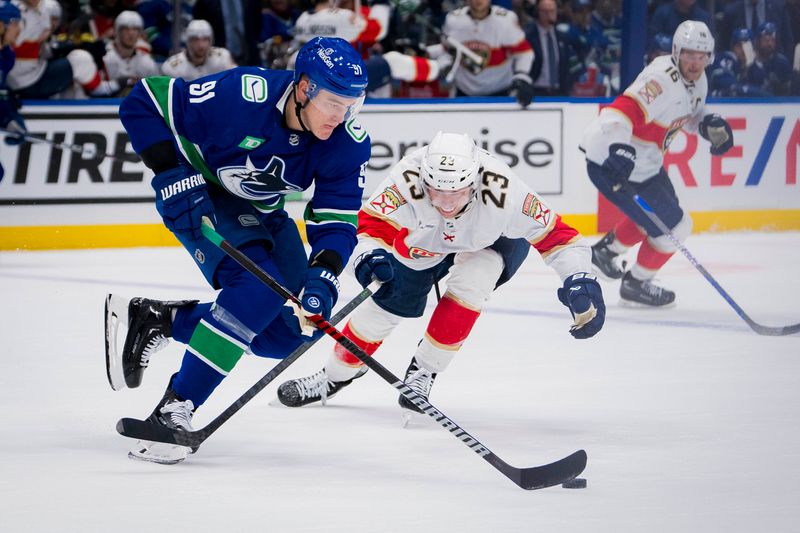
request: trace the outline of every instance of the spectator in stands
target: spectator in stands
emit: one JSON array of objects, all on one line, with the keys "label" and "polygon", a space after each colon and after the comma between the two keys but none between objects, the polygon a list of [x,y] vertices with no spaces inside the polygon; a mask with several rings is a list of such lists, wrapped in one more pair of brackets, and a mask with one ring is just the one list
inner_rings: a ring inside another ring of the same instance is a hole
[{"label": "spectator in stands", "polygon": [[619,76],[621,53],[622,29],[622,18],[620,14],[620,0],[596,0],[595,9],[592,15],[592,28],[603,36],[605,46],[598,50],[597,62],[602,74],[608,78],[609,92],[612,96],[619,92]]},{"label": "spectator in stands", "polygon": [[[260,57],[258,47],[258,39],[262,29],[262,0],[192,0],[194,4],[193,11],[193,18],[205,20],[209,22],[214,30],[215,40],[218,46],[228,49],[232,55],[235,62],[240,65],[254,65],[259,64]],[[303,0],[303,5],[308,5],[307,1]]]},{"label": "spectator in stands", "polygon": [[22,29],[15,45],[16,62],[8,76],[8,84],[21,98],[45,99],[59,93],[73,89],[77,91],[73,96],[81,96],[83,92],[94,96],[107,95],[110,91],[108,84],[101,77],[91,54],[84,49],[73,49],[64,57],[47,60],[48,48],[46,44],[50,36],[51,28],[50,16],[46,9],[43,0],[21,0],[19,4],[22,20]]},{"label": "spectator in stands", "polygon": [[140,79],[159,74],[159,68],[150,54],[150,45],[143,38],[144,23],[142,17],[137,12],[128,10],[120,13],[114,21],[114,39],[107,44],[106,53],[103,58],[105,73],[114,95],[123,96],[127,94],[132,86]]},{"label": "spectator in stands", "polygon": [[688,20],[700,21],[706,24],[709,28],[712,26],[710,13],[698,5],[696,0],[674,0],[658,7],[650,18],[648,29],[648,35],[652,38],[657,34],[661,34],[672,36],[680,23]]},{"label": "spectator in stands", "polygon": [[785,55],[777,51],[777,29],[775,24],[771,22],[762,22],[756,34],[754,47],[755,53],[755,59],[748,69],[744,77],[744,83],[761,89],[766,96],[783,96],[791,94],[792,78],[792,67]]},{"label": "spectator in stands", "polygon": [[[794,51],[794,37],[789,17],[784,9],[783,0],[736,0],[725,8],[721,22],[716,26],[717,42],[725,46],[730,42],[734,30],[742,27],[750,29],[753,35],[757,35],[759,26],[765,22],[771,22],[776,26],[777,50],[788,57]],[[722,51],[722,49],[718,43],[718,51]]]},{"label": "spectator in stands", "polygon": [[525,35],[527,40],[533,48],[534,58],[530,72],[533,80],[534,94],[540,96],[565,96],[570,94],[571,85],[569,77],[569,57],[570,53],[565,42],[566,38],[561,32],[557,32],[555,26],[557,19],[557,5],[555,0],[540,0],[537,5],[535,19],[525,27]]},{"label": "spectator in stands", "polygon": [[[16,41],[21,30],[20,22],[21,16],[20,10],[8,0],[0,0],[0,126],[4,131],[5,143],[11,145],[19,144],[25,140],[21,135],[14,135],[14,133],[25,134],[27,130],[23,118],[19,113],[13,93],[7,88],[5,80],[15,61],[15,57],[12,45]],[[0,181],[3,177],[5,171],[0,163]]]},{"label": "spectator in stands", "polygon": [[260,56],[260,64],[269,68],[273,66],[273,62],[282,56],[286,56],[292,37],[294,25],[300,13],[289,0],[266,0],[261,16],[261,30],[258,37]]},{"label": "spectator in stands", "polygon": [[[169,56],[173,53],[173,27],[174,9],[171,0],[143,0],[136,4],[136,10],[143,18],[145,28],[144,32],[147,40],[151,46],[151,52],[155,58],[160,60]],[[181,2],[181,14],[179,22],[181,32],[192,18],[192,11],[188,0],[174,0]],[[180,43],[174,43],[176,51],[180,48]]]},{"label": "spectator in stands", "polygon": [[742,82],[749,65],[754,61],[754,53],[752,45],[752,32],[747,28],[739,28],[734,32],[730,49],[716,55],[713,65],[708,68],[707,74],[710,96],[719,97],[752,96],[769,96],[762,92],[760,88],[748,86]]},{"label": "spectator in stands", "polygon": [[606,44],[603,35],[591,24],[593,11],[592,0],[573,0],[571,4],[570,13],[570,20],[564,33],[567,42],[577,55],[580,61],[584,62],[588,62],[592,61],[595,54],[595,50],[599,48],[604,48]]},{"label": "spectator in stands", "polygon": [[648,64],[657,57],[671,54],[672,50],[672,34],[657,33],[652,38],[647,53],[647,62]]},{"label": "spectator in stands", "polygon": [[186,46],[184,50],[166,60],[162,67],[163,74],[176,78],[180,78],[189,81],[208,75],[227,70],[236,66],[230,53],[226,48],[213,46],[214,38],[212,27],[207,21],[197,19],[190,22],[186,31]]}]

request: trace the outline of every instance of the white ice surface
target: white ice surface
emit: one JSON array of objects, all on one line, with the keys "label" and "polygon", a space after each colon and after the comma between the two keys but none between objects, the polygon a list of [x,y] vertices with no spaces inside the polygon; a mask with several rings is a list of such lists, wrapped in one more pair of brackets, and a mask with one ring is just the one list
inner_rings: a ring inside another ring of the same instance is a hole
[{"label": "white ice surface", "polygon": [[[594,339],[576,342],[568,333],[569,315],[556,298],[557,276],[532,255],[515,279],[496,293],[462,351],[437,381],[430,401],[501,457],[517,467],[544,464],[581,448],[588,452],[587,489],[522,491],[438,425],[428,421],[401,430],[395,390],[372,372],[324,406],[290,409],[270,406],[278,383],[319,369],[333,343],[322,340],[228,422],[183,464],[169,467],[127,460],[129,440],[115,433],[115,422],[122,416],[146,417],[160,398],[169,375],[178,367],[183,348],[174,343],[154,357],[140,389],[112,392],[106,380],[103,358],[102,308],[106,291],[160,298],[213,297],[186,254],[178,248],[58,252],[0,253],[0,532],[148,532],[264,531],[275,532],[464,532],[800,532],[800,337],[758,337],[680,254],[662,272],[660,280],[678,293],[678,307],[666,310],[632,310],[618,306],[617,284],[603,284],[608,306],[606,328]],[[769,325],[800,323],[800,233],[692,235],[687,246],[754,320]],[[195,417],[195,427],[202,427],[270,369],[275,361],[247,355]],[[426,323],[423,319],[405,321],[379,352],[380,360],[397,375],[403,372]],[[355,295],[355,282],[346,279],[341,302]]]}]

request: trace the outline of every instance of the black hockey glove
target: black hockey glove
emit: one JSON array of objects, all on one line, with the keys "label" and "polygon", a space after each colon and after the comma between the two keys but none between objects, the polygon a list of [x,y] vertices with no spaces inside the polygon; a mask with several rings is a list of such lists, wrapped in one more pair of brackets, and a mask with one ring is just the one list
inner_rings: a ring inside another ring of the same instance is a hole
[{"label": "black hockey glove", "polygon": [[396,260],[392,254],[382,249],[376,249],[364,253],[357,257],[354,262],[354,270],[356,278],[361,285],[365,287],[374,279],[382,283],[381,287],[375,294],[376,297],[386,298],[390,296],[393,290],[393,285],[391,282],[395,275],[395,266]]},{"label": "black hockey glove", "polygon": [[525,108],[533,102],[534,94],[534,90],[530,76],[524,73],[518,73],[513,76],[510,94],[515,97],[520,105]]},{"label": "black hockey glove", "polygon": [[163,220],[165,226],[177,236],[196,241],[203,240],[201,230],[202,218],[207,215],[215,225],[214,207],[209,197],[205,180],[199,172],[181,166],[155,174],[151,183],[156,193],[156,208]]},{"label": "black hockey glove", "polygon": [[704,116],[699,125],[699,132],[702,137],[711,143],[710,152],[713,155],[721,155],[727,152],[733,145],[733,135],[732,130],[728,122],[718,114],[709,114]]},{"label": "black hockey glove", "polygon": [[630,145],[622,143],[612,143],[609,147],[609,156],[601,165],[605,172],[607,179],[614,184],[623,184],[627,181],[635,166],[636,155],[636,151],[634,147]]},{"label": "black hockey glove", "polygon": [[579,273],[569,276],[564,282],[564,286],[557,291],[558,300],[569,308],[575,322],[570,329],[572,336],[577,339],[585,339],[593,336],[601,330],[604,324],[605,308],[602,292],[595,276],[587,273]]},{"label": "black hockey glove", "polygon": [[23,135],[28,132],[23,118],[17,111],[18,107],[14,95],[10,90],[2,89],[0,92],[0,127],[7,130],[4,141],[8,145],[18,145],[26,141]]}]

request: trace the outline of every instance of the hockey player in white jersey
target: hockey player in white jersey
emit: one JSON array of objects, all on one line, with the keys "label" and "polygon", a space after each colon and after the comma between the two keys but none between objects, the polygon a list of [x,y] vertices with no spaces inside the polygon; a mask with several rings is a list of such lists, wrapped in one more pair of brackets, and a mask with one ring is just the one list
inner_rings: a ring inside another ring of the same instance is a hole
[{"label": "hockey player in white jersey", "polygon": [[[514,94],[522,107],[529,105],[533,97],[533,87],[530,73],[534,57],[534,53],[521,28],[516,14],[502,7],[491,5],[491,0],[467,0],[466,5],[448,13],[444,23],[443,32],[449,40],[457,41],[480,56],[484,58],[482,65],[470,65],[470,68],[459,68],[454,75],[454,83],[457,90],[456,95],[465,96],[500,96]],[[434,58],[446,47],[442,47],[438,52],[435,48],[428,48]],[[456,62],[463,59],[453,51]]]},{"label": "hockey player in white jersey", "polygon": [[[428,146],[416,150],[400,160],[359,211],[358,242],[353,255],[352,272],[363,287],[375,278],[384,283],[371,299],[362,304],[344,328],[343,333],[371,356],[403,318],[422,316],[431,287],[449,273],[446,289],[435,309],[406,373],[404,382],[427,399],[436,375],[445,370],[466,339],[492,292],[513,276],[533,246],[564,281],[557,298],[569,308],[574,320],[570,333],[578,340],[594,336],[603,326],[605,310],[601,289],[591,271],[591,250],[579,233],[567,224],[515,175],[512,169],[484,150],[478,149],[469,135],[439,132]],[[323,369],[308,377],[290,380],[279,386],[278,397],[284,405],[295,407],[326,400],[366,372],[367,368],[347,350],[337,345]],[[400,404],[406,412],[419,410],[401,395]]]},{"label": "hockey player in white jersey", "polygon": [[[648,217],[622,185],[627,182],[681,242],[691,233],[692,219],[681,207],[674,188],[663,166],[663,155],[675,135],[682,129],[698,133],[712,144],[710,150],[713,155],[722,155],[733,146],[733,135],[729,123],[718,114],[706,114],[707,79],[704,70],[713,61],[714,39],[704,22],[686,21],[679,25],[673,37],[672,54],[655,58],[626,90],[601,112],[585,133],[580,148],[585,152],[589,177],[602,194],[624,213],[625,217],[592,248],[592,261],[598,271],[608,278],[621,280],[620,295],[623,303],[657,307],[673,304],[676,293],[651,283],[654,276],[676,251],[675,245]],[[641,241],[635,265],[627,272],[616,262],[618,256]]]},{"label": "hockey player in white jersey", "polygon": [[187,81],[191,81],[204,76],[224,71],[236,66],[231,54],[226,48],[213,46],[213,30],[210,24],[204,20],[197,19],[191,21],[187,27],[185,36],[186,40],[186,46],[184,50],[170,57],[163,63],[162,70],[163,74],[176,78],[181,78]]},{"label": "hockey player in white jersey", "polygon": [[142,39],[144,24],[142,17],[135,11],[126,10],[121,12],[114,20],[114,38],[106,46],[106,52],[103,58],[105,73],[109,83],[117,87],[116,92],[118,96],[125,96],[130,88],[140,79],[159,74],[159,68],[150,54],[150,45]]},{"label": "hockey player in white jersey", "polygon": [[339,1],[321,0],[315,3],[314,8],[301,14],[294,25],[294,39],[292,45],[294,49],[316,36],[334,36],[342,38],[351,43],[361,54],[365,61],[369,79],[368,95],[372,97],[390,97],[392,79],[408,82],[430,82],[436,80],[443,72],[439,62],[423,57],[413,56],[394,51],[383,53],[372,52],[376,45],[387,36],[392,7],[380,3],[370,6],[349,0]]}]

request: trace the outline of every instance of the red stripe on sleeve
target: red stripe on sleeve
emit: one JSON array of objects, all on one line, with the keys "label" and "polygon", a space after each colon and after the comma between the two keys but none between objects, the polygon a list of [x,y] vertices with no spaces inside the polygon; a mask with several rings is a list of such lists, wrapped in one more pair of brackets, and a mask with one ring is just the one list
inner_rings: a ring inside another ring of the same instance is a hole
[{"label": "red stripe on sleeve", "polygon": [[429,81],[430,71],[429,61],[425,58],[419,57],[414,57],[414,61],[416,69],[416,74],[414,80],[416,82],[424,82]]},{"label": "red stripe on sleeve", "polygon": [[509,47],[509,49],[512,54],[516,54],[532,50],[530,43],[524,39],[520,41],[520,42],[513,46]]},{"label": "red stripe on sleeve", "polygon": [[633,135],[641,140],[654,143],[661,148],[668,133],[668,129],[653,122],[647,122],[643,111],[637,101],[631,97],[626,95],[620,95],[608,106],[622,112],[631,122],[633,126]]},{"label": "red stripe on sleeve", "polygon": [[573,240],[581,235],[575,229],[563,222],[560,215],[556,215],[556,221],[549,233],[542,239],[533,245],[540,254],[545,255],[555,248],[569,244]]},{"label": "red stripe on sleeve", "polygon": [[363,209],[358,212],[358,225],[357,234],[364,234],[382,241],[392,247],[399,230],[393,226],[384,219],[377,217],[366,212]]}]

